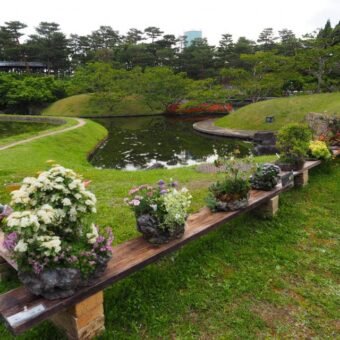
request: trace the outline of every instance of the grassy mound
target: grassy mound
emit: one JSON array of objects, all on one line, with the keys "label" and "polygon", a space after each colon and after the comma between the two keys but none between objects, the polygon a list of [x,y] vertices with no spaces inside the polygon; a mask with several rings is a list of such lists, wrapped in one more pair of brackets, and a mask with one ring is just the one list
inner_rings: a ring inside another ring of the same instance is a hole
[{"label": "grassy mound", "polygon": [[[220,119],[215,123],[217,126],[229,128],[249,130],[277,130],[284,125],[293,122],[299,122],[303,121],[305,116],[310,112],[326,112],[331,114],[335,113],[340,114],[340,92],[331,93],[307,95],[269,100],[248,105]],[[275,120],[274,123],[266,123],[265,120],[266,116],[274,116]]]},{"label": "grassy mound", "polygon": [[81,94],[72,96],[56,101],[44,110],[42,114],[48,116],[65,116],[69,117],[88,116],[100,116],[123,115],[138,115],[159,113],[160,111],[150,109],[140,98],[131,96],[127,97],[120,103],[116,106],[113,112],[110,112],[105,105],[99,105],[91,101],[91,94]]}]

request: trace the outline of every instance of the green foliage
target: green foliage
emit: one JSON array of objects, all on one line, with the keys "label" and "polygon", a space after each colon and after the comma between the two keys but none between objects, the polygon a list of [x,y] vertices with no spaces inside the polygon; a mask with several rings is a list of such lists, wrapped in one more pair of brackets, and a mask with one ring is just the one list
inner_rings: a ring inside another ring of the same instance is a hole
[{"label": "green foliage", "polygon": [[65,95],[65,83],[59,80],[56,80],[52,77],[42,77],[26,76],[19,79],[12,79],[12,81],[8,82],[2,87],[4,92],[7,91],[4,104],[15,112],[30,113],[31,106],[36,106],[53,101],[62,97]]},{"label": "green foliage", "polygon": [[318,159],[328,160],[331,159],[332,155],[328,148],[326,143],[322,141],[311,141],[309,145],[309,151],[312,156]]},{"label": "green foliage", "polygon": [[304,160],[307,155],[310,142],[312,138],[312,134],[311,130],[307,127],[300,124],[292,123],[280,129],[278,133],[277,140],[277,145],[280,150],[280,160],[284,162],[292,163],[296,163]]}]

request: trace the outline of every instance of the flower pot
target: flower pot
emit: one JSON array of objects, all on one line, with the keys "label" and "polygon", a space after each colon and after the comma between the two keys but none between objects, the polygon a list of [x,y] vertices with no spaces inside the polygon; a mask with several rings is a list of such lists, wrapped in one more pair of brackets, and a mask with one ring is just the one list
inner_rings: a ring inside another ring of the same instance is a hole
[{"label": "flower pot", "polygon": [[305,161],[303,160],[292,163],[286,163],[276,162],[276,165],[278,165],[282,171],[298,171],[302,169],[303,169]]},{"label": "flower pot", "polygon": [[294,178],[293,171],[291,171],[286,173],[281,176],[282,187],[293,186],[294,184]]},{"label": "flower pot", "polygon": [[101,257],[98,261],[95,271],[91,274],[89,278],[84,280],[81,275],[80,270],[71,268],[58,268],[45,270],[38,274],[31,272],[18,271],[18,278],[29,291],[34,295],[41,296],[49,300],[52,300],[70,297],[75,293],[77,288],[90,285],[92,282],[103,274],[111,257]]},{"label": "flower pot", "polygon": [[145,214],[137,217],[137,230],[142,234],[144,239],[151,244],[158,245],[164,244],[174,239],[178,239],[182,237],[184,233],[185,228],[185,224],[181,225],[177,224],[171,228],[162,228],[157,218],[149,214]]},{"label": "flower pot", "polygon": [[225,212],[232,211],[244,208],[248,206],[249,201],[250,193],[248,193],[247,197],[239,199],[231,200],[227,201],[223,201],[218,199],[216,200],[215,211],[221,211]]}]

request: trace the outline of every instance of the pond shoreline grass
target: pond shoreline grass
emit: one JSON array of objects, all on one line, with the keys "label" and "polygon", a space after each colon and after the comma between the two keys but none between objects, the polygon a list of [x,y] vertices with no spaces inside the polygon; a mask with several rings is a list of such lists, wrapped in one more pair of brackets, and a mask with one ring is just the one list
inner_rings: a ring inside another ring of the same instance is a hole
[{"label": "pond shoreline grass", "polygon": [[[244,130],[277,130],[288,123],[297,122],[304,122],[305,117],[308,113],[312,112],[334,114],[340,115],[340,92],[328,93],[306,95],[299,95],[262,101],[252,104],[247,105],[216,121],[214,125],[221,127]],[[266,123],[266,116],[274,116],[274,123]]]},{"label": "pond shoreline grass", "polygon": [[[280,209],[277,217],[272,220],[260,220],[249,212],[206,236],[189,244],[179,251],[112,286],[105,291],[106,330],[101,339],[167,338],[243,338],[250,339],[275,337],[282,338],[304,338],[309,337],[334,338],[336,333],[337,307],[340,301],[337,292],[337,262],[339,258],[338,238],[340,213],[338,209],[340,190],[340,163],[338,159],[330,166],[324,165],[311,171],[310,185],[302,189],[294,189],[280,196]],[[6,183],[17,182],[46,168],[46,160],[52,159],[61,164],[74,169],[92,182],[89,188],[98,197],[98,213],[95,219],[101,227],[112,226],[116,245],[137,235],[133,213],[124,204],[123,199],[132,186],[147,183],[156,183],[158,179],[168,180],[172,178],[189,187],[193,195],[193,212],[203,207],[207,187],[219,175],[197,173],[193,167],[177,169],[129,172],[109,169],[101,170],[92,167],[85,158],[91,149],[107,135],[105,128],[89,120],[86,125],[78,129],[42,139],[4,151],[0,153],[0,202],[9,202],[9,194],[3,189]],[[63,339],[63,335],[47,321],[20,336],[21,339]],[[0,292],[4,292],[16,286],[18,282],[14,274],[8,282],[0,283]],[[13,339],[1,324],[0,339]],[[271,160],[269,156],[261,160]]]}]

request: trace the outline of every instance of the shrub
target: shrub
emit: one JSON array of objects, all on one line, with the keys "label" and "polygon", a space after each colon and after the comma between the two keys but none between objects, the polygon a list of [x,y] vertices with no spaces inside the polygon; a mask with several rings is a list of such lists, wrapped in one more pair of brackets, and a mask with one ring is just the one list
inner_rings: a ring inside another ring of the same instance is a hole
[{"label": "shrub", "polygon": [[325,142],[321,141],[311,141],[309,145],[309,150],[311,155],[316,158],[319,159],[327,160],[331,158],[333,156],[332,155],[327,146]]},{"label": "shrub", "polygon": [[295,164],[303,161],[307,155],[309,147],[309,143],[312,138],[312,133],[309,128],[303,125],[295,123],[292,123],[280,129],[277,138],[277,145],[280,150],[280,160],[283,162]]}]

